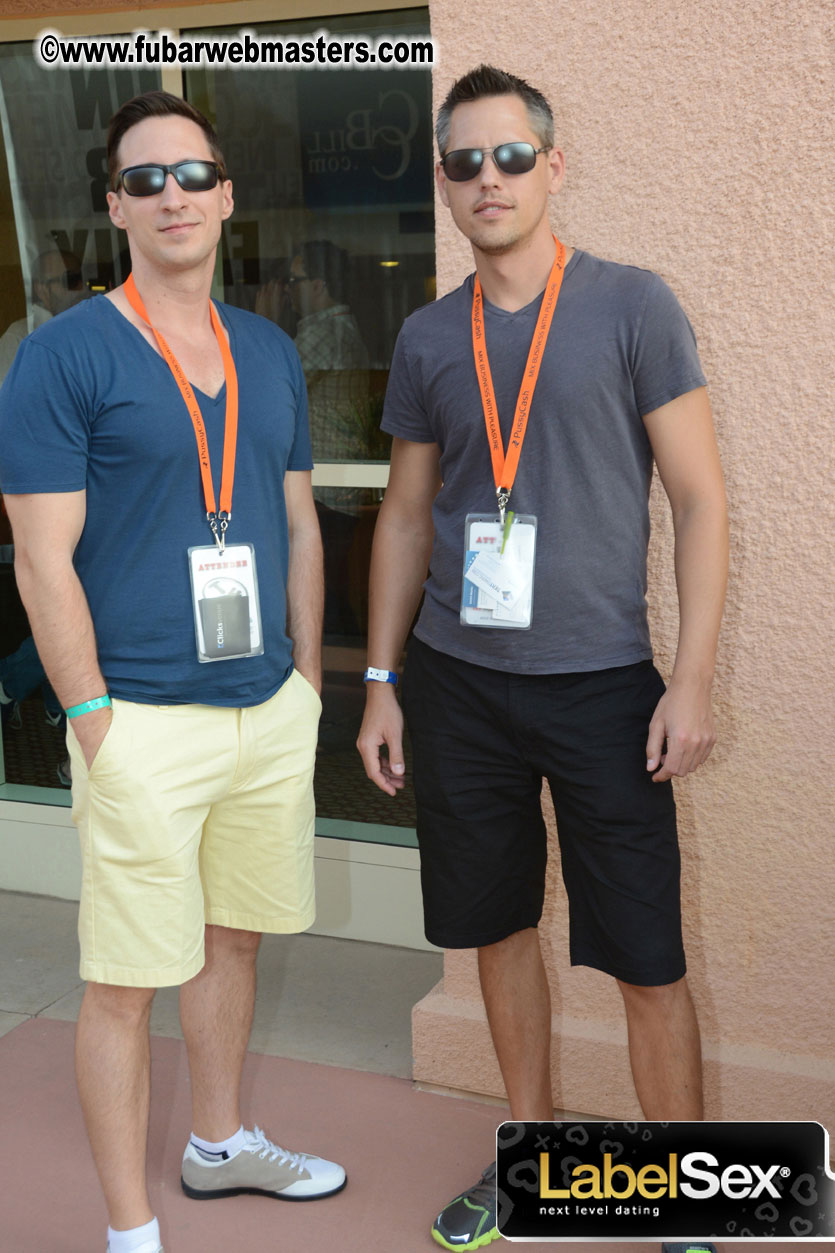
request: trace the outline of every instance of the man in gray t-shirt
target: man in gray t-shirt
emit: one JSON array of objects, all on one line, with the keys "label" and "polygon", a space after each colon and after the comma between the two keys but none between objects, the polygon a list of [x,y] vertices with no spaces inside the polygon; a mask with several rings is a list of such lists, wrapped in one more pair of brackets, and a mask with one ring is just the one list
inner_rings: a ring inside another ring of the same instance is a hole
[{"label": "man in gray t-shirt", "polygon": [[[404,708],[412,742],[426,933],[439,946],[477,948],[482,993],[514,1120],[551,1120],[550,1007],[537,930],[544,894],[545,832],[540,803],[541,780],[547,777],[555,803],[563,874],[569,900],[571,961],[610,973],[624,995],[636,1091],[647,1119],[688,1120],[702,1117],[699,1033],[686,981],[679,903],[679,860],[671,779],[697,769],[714,745],[710,692],[727,569],[727,518],[713,425],[692,331],[673,294],[656,275],[565,248],[550,232],[547,200],[561,185],[565,160],[554,144],[552,111],[540,93],[517,78],[483,65],[455,83],[438,115],[439,195],[472,247],[477,271],[461,288],[406,320],[395,352],[382,426],[394,436],[391,473],[374,540],[366,713],[358,743],[369,778],[391,796],[404,785],[402,723],[394,673],[425,582],[425,599],[405,663]],[[649,487],[654,459],[674,517],[681,632],[675,665],[667,690],[652,664],[645,602]],[[488,1167],[477,1184],[444,1207],[433,1224],[434,1239],[449,1248],[476,1249],[496,1236],[494,1167]]]},{"label": "man in gray t-shirt", "polygon": [[[476,630],[460,622],[464,525],[467,513],[496,511],[496,497],[480,394],[474,366],[471,324],[473,276],[448,296],[410,316],[397,339],[382,427],[398,439],[437,446],[443,487],[433,504],[434,540],[429,578],[416,636],[431,647],[489,668],[527,673],[589,671],[624,665],[651,657],[645,598],[652,449],[642,416],[705,383],[690,326],[671,290],[652,272],[611,264],[577,249],[568,261],[541,367],[511,499],[515,512],[537,515],[535,590],[530,631]],[[485,335],[503,443],[506,448],[525,364],[540,309],[541,290],[531,302],[512,312],[488,302],[484,310]]]}]

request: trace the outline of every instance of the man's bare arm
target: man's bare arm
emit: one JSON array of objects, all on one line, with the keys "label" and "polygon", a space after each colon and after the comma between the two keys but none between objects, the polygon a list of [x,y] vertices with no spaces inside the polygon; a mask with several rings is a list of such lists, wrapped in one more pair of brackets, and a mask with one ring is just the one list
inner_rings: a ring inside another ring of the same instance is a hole
[{"label": "man's bare arm", "polygon": [[[394,439],[389,482],[376,524],[371,561],[369,605],[368,662],[378,668],[396,670],[418,604],[429,564],[433,539],[432,504],[441,485],[438,445]],[[366,710],[357,744],[369,779],[391,796],[403,785],[402,714],[392,685],[372,681],[366,685]],[[388,759],[380,755],[381,746],[387,745]]]},{"label": "man's bare arm", "polygon": [[312,493],[310,471],[287,471],[283,480],[288,522],[289,558],[287,589],[287,632],[293,643],[293,657],[295,666],[317,691],[321,692],[322,676],[323,562],[321,534]]},{"label": "man's bare arm", "polygon": [[704,387],[687,393],[647,415],[644,419],[664,488],[671,503],[675,534],[675,568],[679,602],[680,625],[676,659],[670,684],[651,721],[647,749],[647,769],[654,771],[653,780],[659,782],[694,771],[707,758],[716,740],[710,698],[728,571],[728,523],[724,484],[708,398]]},{"label": "man's bare arm", "polygon": [[[94,630],[86,596],[71,561],[83,528],[86,515],[86,492],[7,495],[4,500],[14,533],[16,579],[42,664],[62,705],[66,708],[103,695],[107,687],[98,663]],[[90,766],[113,719],[110,709],[102,709],[75,718],[72,726]]]}]

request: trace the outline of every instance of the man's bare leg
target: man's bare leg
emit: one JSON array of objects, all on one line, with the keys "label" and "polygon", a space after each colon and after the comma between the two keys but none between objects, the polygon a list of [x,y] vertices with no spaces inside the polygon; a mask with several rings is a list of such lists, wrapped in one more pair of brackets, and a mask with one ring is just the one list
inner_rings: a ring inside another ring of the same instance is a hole
[{"label": "man's bare leg", "polygon": [[653,987],[643,987],[618,981],[626,1007],[630,1057],[634,1082],[645,1118],[649,1120],[701,1120],[703,1116],[701,1053],[698,1021],[686,981],[684,977],[676,983]]},{"label": "man's bare leg", "polygon": [[146,1162],[150,1080],[149,1019],[155,989],[119,987],[89,982],[86,988],[76,1030],[76,1074],[81,1103],[93,1156],[106,1201],[110,1224],[115,1230],[127,1230],[149,1223],[153,1217],[146,1186]]},{"label": "man's bare leg", "polygon": [[554,1118],[550,1072],[551,1011],[549,990],[536,929],[530,928],[516,933],[497,943],[478,949],[479,976],[491,1034],[509,1099],[511,1118],[515,1120],[549,1120]]},{"label": "man's bare leg", "polygon": [[194,1133],[204,1140],[219,1142],[233,1136],[241,1126],[240,1093],[241,1074],[252,1024],[255,998],[255,963],[261,936],[257,933],[207,925],[205,933],[206,960],[203,970],[180,989],[180,1018],[188,1052],[192,1092]]}]

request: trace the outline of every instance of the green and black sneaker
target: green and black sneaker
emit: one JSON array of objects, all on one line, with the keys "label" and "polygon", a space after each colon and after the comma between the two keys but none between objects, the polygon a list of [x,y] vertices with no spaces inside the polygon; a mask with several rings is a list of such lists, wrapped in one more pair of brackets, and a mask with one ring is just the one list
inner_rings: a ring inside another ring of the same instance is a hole
[{"label": "green and black sneaker", "polygon": [[475,1250],[486,1246],[500,1237],[496,1222],[497,1199],[496,1194],[496,1163],[492,1162],[484,1172],[477,1183],[448,1203],[438,1216],[432,1226],[432,1235],[436,1242],[450,1250]]}]

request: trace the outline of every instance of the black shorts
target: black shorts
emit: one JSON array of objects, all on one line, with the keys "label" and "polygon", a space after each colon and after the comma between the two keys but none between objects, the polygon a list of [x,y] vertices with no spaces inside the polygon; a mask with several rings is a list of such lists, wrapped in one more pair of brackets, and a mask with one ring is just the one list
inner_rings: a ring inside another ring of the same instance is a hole
[{"label": "black shorts", "polygon": [[648,725],[665,685],[650,660],[596,672],[542,675],[510,674],[450,658],[413,638],[409,645],[403,685],[403,705],[412,743],[426,936],[435,945],[452,948],[484,947],[539,922],[542,912],[547,851],[540,796],[543,776],[549,780],[556,813],[563,878],[570,903],[570,963],[592,966],[629,983],[652,986],[674,982],[685,974],[680,912],[680,866],[672,783],[653,784],[645,766]]}]

